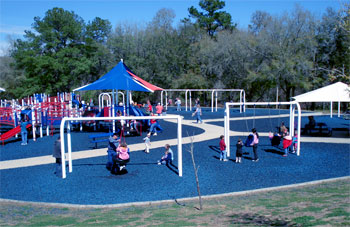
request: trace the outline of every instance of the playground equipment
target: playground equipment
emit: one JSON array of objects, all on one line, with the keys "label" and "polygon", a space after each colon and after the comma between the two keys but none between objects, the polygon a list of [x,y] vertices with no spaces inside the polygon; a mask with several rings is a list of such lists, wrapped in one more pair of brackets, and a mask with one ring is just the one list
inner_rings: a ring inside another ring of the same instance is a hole
[{"label": "playground equipment", "polygon": [[2,100],[0,110],[0,123],[9,125],[15,128],[5,133],[7,136],[2,135],[1,140],[2,142],[14,136],[17,136],[20,131],[16,130],[22,117],[27,116],[32,126],[33,141],[36,141],[38,127],[39,129],[40,137],[43,137],[43,128],[46,128],[47,136],[50,136],[50,128],[52,135],[54,125],[58,125],[63,117],[81,117],[83,109],[79,109],[77,105],[73,107],[73,103],[80,103],[75,99],[75,95],[71,93],[57,93],[57,96],[51,97],[45,94],[34,94],[33,96],[27,97],[21,100],[13,100],[10,102],[6,100]]},{"label": "playground equipment", "polygon": [[[194,91],[200,91],[211,92],[211,112],[213,112],[214,108],[214,93],[215,95],[215,111],[217,111],[218,92],[240,92],[240,103],[245,103],[245,91],[242,89],[165,89],[161,91],[161,105],[163,105],[163,94],[165,91],[165,107],[167,110],[167,105],[168,101],[167,94],[168,91],[179,92],[185,92],[185,110],[187,111],[187,106],[188,101],[187,103],[188,92],[189,94],[189,108],[191,112],[192,110],[192,97],[191,92]],[[244,106],[242,108],[240,105],[240,112],[245,111]]]},{"label": "playground equipment", "polygon": [[161,119],[173,119],[177,120],[177,133],[178,163],[178,167],[179,175],[181,178],[183,173],[182,170],[182,116],[178,115],[171,116],[131,116],[109,117],[88,117],[84,118],[64,117],[61,122],[60,127],[61,146],[62,168],[62,178],[66,178],[66,172],[65,165],[66,167],[65,152],[65,125],[67,121],[67,138],[68,156],[67,154],[68,160],[69,172],[73,172],[72,163],[72,156],[71,133],[71,128],[70,121],[90,121],[92,120],[96,121],[115,120],[137,120],[142,121],[140,120]]},{"label": "playground equipment", "polygon": [[294,123],[295,111],[295,107],[297,107],[298,111],[298,121],[297,128],[298,126],[297,132],[298,136],[297,149],[297,153],[298,157],[300,155],[301,125],[301,109],[299,103],[295,101],[291,101],[293,102],[251,102],[241,103],[235,102],[237,103],[232,103],[226,102],[225,106],[224,129],[225,141],[227,149],[227,156],[230,157],[230,106],[245,105],[247,106],[252,105],[256,106],[259,105],[267,106],[276,105],[289,105],[290,107],[290,113],[289,124],[290,126],[289,131],[289,135],[294,136]]}]

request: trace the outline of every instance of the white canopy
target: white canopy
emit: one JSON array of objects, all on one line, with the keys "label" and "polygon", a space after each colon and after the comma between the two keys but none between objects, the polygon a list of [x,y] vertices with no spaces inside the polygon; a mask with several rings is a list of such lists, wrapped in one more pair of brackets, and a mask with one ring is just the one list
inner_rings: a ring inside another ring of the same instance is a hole
[{"label": "white canopy", "polygon": [[350,102],[350,88],[347,84],[340,82],[338,82],[312,91],[293,97],[292,98],[296,100],[294,101],[301,102]]},{"label": "white canopy", "polygon": [[346,84],[341,82],[339,82],[332,84],[303,94],[293,97],[292,97],[295,101],[300,102],[330,102],[330,114],[332,118],[333,106],[333,102],[338,102],[338,117],[340,117],[340,102],[350,102],[350,89],[349,85]]},{"label": "white canopy", "polygon": [[0,87],[0,92],[5,92],[5,89]]}]

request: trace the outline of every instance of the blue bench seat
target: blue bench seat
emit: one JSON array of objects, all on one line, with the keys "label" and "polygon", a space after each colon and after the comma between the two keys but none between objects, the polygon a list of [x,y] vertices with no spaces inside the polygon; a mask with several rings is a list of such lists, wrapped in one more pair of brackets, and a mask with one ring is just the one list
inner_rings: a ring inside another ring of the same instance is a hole
[{"label": "blue bench seat", "polygon": [[109,137],[114,133],[100,133],[102,134],[89,135],[89,138],[91,143],[95,143],[94,149],[95,148],[96,150],[97,146],[97,143],[103,142],[107,142],[109,141]]}]

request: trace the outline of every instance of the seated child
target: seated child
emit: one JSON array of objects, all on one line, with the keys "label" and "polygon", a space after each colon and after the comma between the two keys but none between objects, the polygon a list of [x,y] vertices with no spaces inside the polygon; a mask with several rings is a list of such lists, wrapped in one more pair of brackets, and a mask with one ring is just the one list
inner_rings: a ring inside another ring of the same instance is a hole
[{"label": "seated child", "polygon": [[172,159],[172,155],[169,151],[169,149],[167,149],[166,148],[165,153],[159,161],[158,159],[158,165],[162,165],[160,164],[166,165],[170,163]]},{"label": "seated child", "polygon": [[125,169],[126,165],[130,160],[130,156],[129,155],[130,153],[129,148],[128,148],[126,143],[121,143],[121,144],[117,149],[116,156],[113,157],[113,164],[111,172],[114,173],[116,173],[116,169],[119,165],[119,171]]},{"label": "seated child", "polygon": [[299,134],[295,133],[292,139],[292,149],[293,149],[292,153],[295,153],[297,151],[298,139],[298,135]]},{"label": "seated child", "polygon": [[281,142],[281,138],[280,133],[279,135],[276,131],[273,135],[270,131],[269,136],[271,142],[271,146],[277,146],[275,147],[279,146],[280,142]]}]

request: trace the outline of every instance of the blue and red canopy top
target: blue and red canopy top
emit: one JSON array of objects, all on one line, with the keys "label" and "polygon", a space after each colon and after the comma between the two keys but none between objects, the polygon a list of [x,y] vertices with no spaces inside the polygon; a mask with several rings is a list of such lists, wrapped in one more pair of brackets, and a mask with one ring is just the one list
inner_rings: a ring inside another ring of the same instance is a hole
[{"label": "blue and red canopy top", "polygon": [[137,76],[121,61],[115,66],[115,67],[106,74],[99,79],[92,83],[75,89],[73,91],[97,90],[123,90],[136,91],[153,92],[156,90],[163,90],[163,89],[152,84],[144,80]]}]

